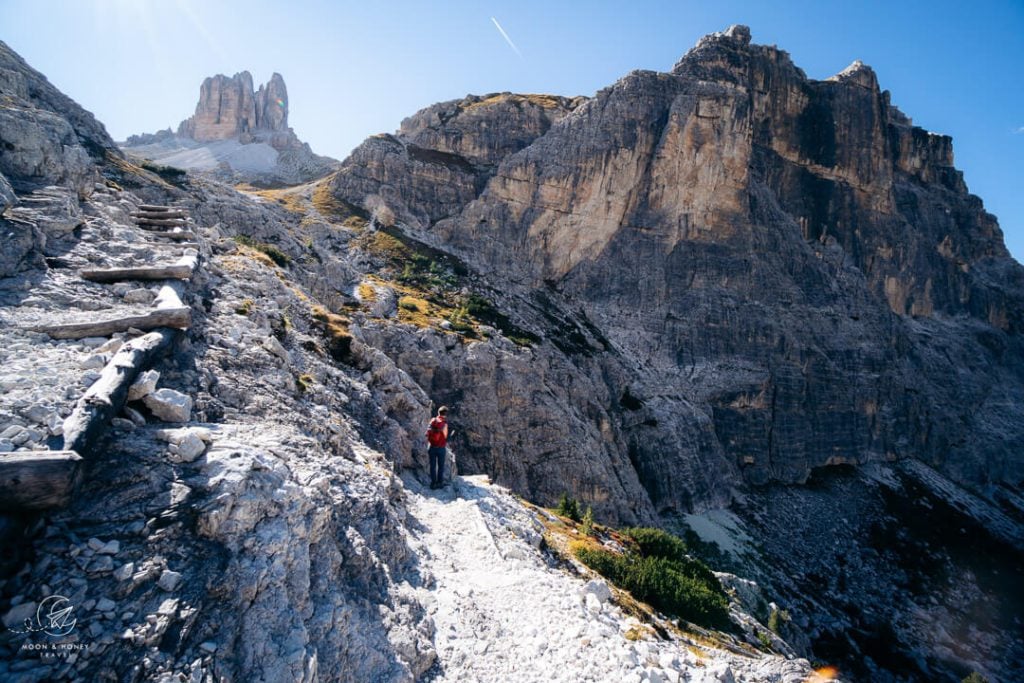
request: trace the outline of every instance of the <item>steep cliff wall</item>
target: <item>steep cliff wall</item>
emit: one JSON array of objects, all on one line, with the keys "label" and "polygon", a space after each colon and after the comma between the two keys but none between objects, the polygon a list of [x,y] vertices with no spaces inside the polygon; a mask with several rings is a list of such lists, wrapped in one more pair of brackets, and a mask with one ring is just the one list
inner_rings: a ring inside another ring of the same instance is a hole
[{"label": "steep cliff wall", "polygon": [[[951,139],[915,128],[890,103],[870,68],[858,63],[827,81],[811,81],[780,49],[752,44],[747,28],[737,27],[704,39],[668,73],[634,72],[571,109],[522,149],[493,144],[506,154],[493,170],[481,175],[466,167],[461,185],[428,164],[374,165],[357,153],[334,180],[335,192],[352,203],[376,192],[394,204],[419,237],[453,251],[500,288],[520,296],[506,305],[539,330],[557,329],[523,302],[543,295],[594,327],[607,343],[597,356],[628,369],[631,394],[641,406],[672,397],[696,406],[667,418],[705,451],[720,449],[749,482],[802,482],[815,466],[917,457],[973,484],[1021,481],[1024,469],[1019,453],[1024,436],[1021,318],[1024,270],[1008,256],[996,221],[968,191],[952,162]],[[403,128],[425,148],[462,156],[449,140],[477,140],[519,122],[496,108],[489,118],[470,119],[417,115]],[[634,427],[632,458],[637,471],[663,472],[663,417]],[[653,476],[644,484],[655,501],[662,497]],[[631,423],[628,411],[614,407],[619,424]],[[394,141],[395,155],[407,154],[407,143]],[[714,430],[710,441],[698,436],[704,424]],[[467,200],[482,177],[487,182],[472,201]],[[677,489],[675,505],[693,504]],[[458,385],[458,363],[447,369]],[[457,185],[459,195],[438,202]],[[453,120],[468,129],[450,133]]]}]

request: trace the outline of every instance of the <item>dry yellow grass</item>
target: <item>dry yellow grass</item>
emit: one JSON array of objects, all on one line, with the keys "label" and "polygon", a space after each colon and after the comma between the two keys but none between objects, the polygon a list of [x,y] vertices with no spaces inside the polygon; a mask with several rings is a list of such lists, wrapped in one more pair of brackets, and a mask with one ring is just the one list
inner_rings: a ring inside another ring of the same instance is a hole
[{"label": "dry yellow grass", "polygon": [[326,219],[336,221],[343,220],[351,216],[351,212],[345,204],[332,195],[330,190],[331,182],[335,176],[332,174],[318,183],[312,193],[311,198],[312,204]]},{"label": "dry yellow grass", "polygon": [[409,258],[412,253],[408,246],[394,236],[379,230],[364,238],[359,239],[358,246],[372,253],[389,258],[399,260],[404,260]]},{"label": "dry yellow grass", "polygon": [[359,284],[357,289],[359,297],[362,301],[368,303],[376,301],[377,297],[375,288],[371,284],[364,282]]},{"label": "dry yellow grass", "polygon": [[266,200],[276,202],[290,212],[304,216],[309,210],[309,202],[302,196],[301,191],[293,188],[273,189],[261,189],[245,183],[240,183],[234,187],[240,191],[249,194],[258,196]]},{"label": "dry yellow grass", "polygon": [[544,108],[554,108],[560,105],[558,98],[552,95],[544,94],[497,94],[479,101],[471,104],[464,108],[467,112],[479,108],[491,106],[505,101],[520,102],[526,101]]},{"label": "dry yellow grass", "polygon": [[268,267],[276,269],[277,265],[268,255],[256,249],[246,246],[239,245],[238,248],[239,253],[250,259]]},{"label": "dry yellow grass", "polygon": [[177,190],[174,186],[167,182],[157,174],[147,170],[127,159],[119,157],[108,152],[106,155],[106,161],[124,173],[141,177],[160,186],[165,189],[172,190]]}]

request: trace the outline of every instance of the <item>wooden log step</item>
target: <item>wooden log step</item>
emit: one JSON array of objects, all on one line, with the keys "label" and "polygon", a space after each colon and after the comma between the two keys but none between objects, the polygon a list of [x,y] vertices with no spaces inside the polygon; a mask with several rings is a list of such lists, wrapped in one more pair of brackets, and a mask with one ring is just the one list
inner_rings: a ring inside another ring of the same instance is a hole
[{"label": "wooden log step", "polygon": [[131,215],[139,216],[162,215],[180,215],[187,216],[189,212],[188,209],[170,207],[172,208],[156,209],[138,209]]},{"label": "wooden log step", "polygon": [[145,214],[137,213],[132,215],[136,221],[136,222],[158,220],[188,220],[188,214],[179,214],[169,213],[165,214],[157,213],[149,213]]},{"label": "wooden log step", "polygon": [[51,509],[68,505],[83,473],[83,458],[73,450],[60,451],[31,451],[0,454],[0,510],[11,512]]},{"label": "wooden log step", "polygon": [[141,371],[150,366],[156,358],[170,348],[177,334],[176,330],[164,328],[149,333],[131,340],[124,344],[104,368],[99,378],[78,401],[70,416],[64,422],[64,448],[74,450],[88,458],[92,456],[93,449],[112,418],[119,414],[127,399],[129,388]]},{"label": "wooden log step", "polygon": [[148,234],[158,238],[164,238],[178,241],[193,240],[197,239],[197,235],[193,232],[189,231],[153,231]]},{"label": "wooden log step", "polygon": [[173,206],[159,205],[141,204],[137,206],[137,210],[144,211],[172,211],[183,210],[182,207],[175,207]]},{"label": "wooden log step", "polygon": [[168,249],[183,250],[192,249],[199,250],[201,246],[198,242],[160,242],[148,241],[144,243],[146,248],[155,249]]},{"label": "wooden log step", "polygon": [[84,279],[102,283],[126,280],[152,280],[175,279],[189,279],[193,274],[198,262],[198,254],[192,253],[182,257],[176,262],[172,264],[122,268],[90,269],[80,270],[80,276]]},{"label": "wooden log step", "polygon": [[184,226],[189,222],[183,218],[164,219],[136,218],[136,223],[141,226],[174,227],[180,227]]},{"label": "wooden log step", "polygon": [[145,331],[161,328],[187,329],[191,324],[191,309],[183,304],[179,294],[173,285],[165,285],[160,291],[154,303],[156,309],[145,314],[98,320],[79,323],[71,323],[37,326],[29,329],[47,334],[53,339],[74,339],[109,336],[118,332],[125,332],[132,328]]}]

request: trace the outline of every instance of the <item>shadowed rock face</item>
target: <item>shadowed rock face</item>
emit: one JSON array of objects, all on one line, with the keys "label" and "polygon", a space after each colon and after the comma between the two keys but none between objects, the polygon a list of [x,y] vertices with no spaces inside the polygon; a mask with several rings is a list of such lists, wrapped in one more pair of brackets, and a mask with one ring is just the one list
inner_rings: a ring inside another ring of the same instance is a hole
[{"label": "shadowed rock face", "polygon": [[90,192],[95,173],[94,162],[103,160],[107,153],[120,154],[104,127],[88,112],[49,83],[45,76],[33,69],[4,43],[0,40],[0,208],[13,202],[5,175],[17,189],[30,189],[44,185],[57,184],[73,187],[80,192]]},{"label": "shadowed rock face", "polygon": [[[505,101],[499,106],[440,104],[407,120],[396,138],[370,139],[344,164],[334,183],[335,194],[355,204],[378,194],[422,237],[456,253],[512,298],[505,302],[524,323],[547,335],[556,329],[529,304],[541,293],[607,341],[596,362],[576,363],[576,369],[620,396],[623,376],[638,407],[682,401],[693,410],[664,410],[643,421],[618,404],[606,409],[654,506],[685,507],[707,501],[715,488],[698,491],[660,485],[680,433],[702,453],[725,452],[728,464],[752,483],[804,481],[814,466],[917,457],[964,481],[984,484],[1021,481],[1024,438],[1024,348],[1021,341],[1024,270],[1008,256],[996,221],[970,193],[952,163],[951,138],[924,132],[892,106],[871,69],[858,62],[825,82],[809,80],[781,49],[751,44],[748,29],[738,27],[704,38],[668,73],[635,71],[590,99],[552,108],[559,115],[532,119]],[[449,384],[461,389],[488,380],[469,371],[440,357]],[[571,482],[587,456],[578,452],[548,473]],[[478,431],[490,432],[515,415],[498,407]],[[563,409],[565,421],[589,399],[575,394]],[[494,458],[484,469],[508,470]],[[526,443],[521,458],[537,458]]]}]

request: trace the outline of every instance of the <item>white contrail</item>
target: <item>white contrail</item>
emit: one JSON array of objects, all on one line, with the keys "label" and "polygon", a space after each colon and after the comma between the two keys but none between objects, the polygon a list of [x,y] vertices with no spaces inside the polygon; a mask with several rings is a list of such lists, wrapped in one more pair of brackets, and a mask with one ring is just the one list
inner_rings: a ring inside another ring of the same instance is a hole
[{"label": "white contrail", "polygon": [[523,58],[522,54],[506,32],[499,23],[496,18],[492,16],[491,20],[504,39],[521,60]]}]

